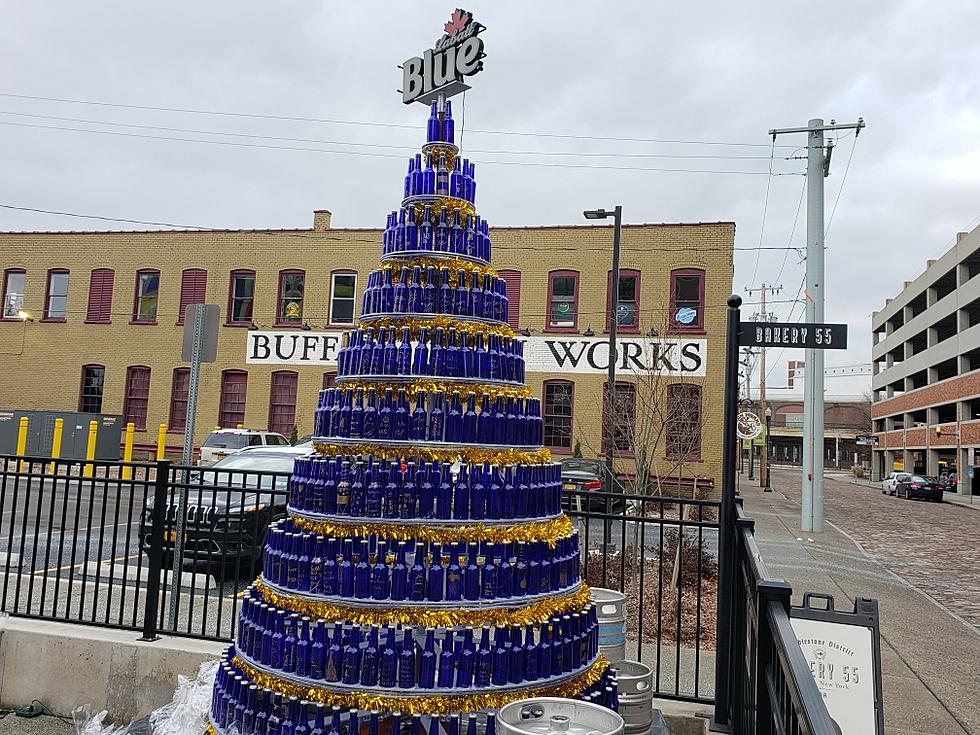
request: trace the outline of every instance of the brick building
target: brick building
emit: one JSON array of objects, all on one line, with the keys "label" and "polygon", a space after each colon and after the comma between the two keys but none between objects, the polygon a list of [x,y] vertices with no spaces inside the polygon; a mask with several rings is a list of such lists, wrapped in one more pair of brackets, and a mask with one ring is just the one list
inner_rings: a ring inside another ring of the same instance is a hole
[{"label": "brick building", "polygon": [[[931,475],[980,465],[980,277],[980,227],[969,233],[958,233],[955,245],[938,259],[926,261],[926,269],[872,315],[873,418],[876,439],[874,470],[879,477],[900,468]],[[970,491],[970,482],[960,482],[957,489],[964,494]]]},{"label": "brick building", "polygon": [[[294,424],[300,437],[311,432],[316,393],[334,378],[330,350],[359,315],[361,289],[380,256],[380,229],[332,229],[330,212],[317,211],[311,229],[260,230],[99,232],[0,232],[0,267],[3,271],[0,368],[3,375],[0,409],[78,410],[122,414],[137,427],[137,446],[152,447],[159,423],[169,426],[168,443],[175,450],[182,445],[188,369],[180,360],[182,313],[187,303],[218,303],[222,315],[217,362],[203,366],[195,441],[198,445],[215,425],[273,429],[289,436]],[[529,337],[527,382],[544,401],[547,443],[557,456],[571,454],[579,441],[585,457],[601,454],[605,375],[612,230],[610,225],[493,228],[493,265],[507,282],[511,327]],[[680,464],[669,455],[670,430],[658,441],[661,471],[714,481],[720,477],[725,301],[732,288],[734,223],[625,225],[622,242],[619,334],[675,367],[683,349],[698,353],[689,377],[676,377],[695,386],[702,420],[694,422],[700,434]],[[621,387],[621,422],[636,410],[635,388]],[[669,318],[684,306],[694,309],[695,319],[686,325]],[[619,470],[629,472],[629,440],[624,436]],[[624,383],[636,383],[628,370],[622,370]],[[663,385],[664,401],[673,392]]]}]

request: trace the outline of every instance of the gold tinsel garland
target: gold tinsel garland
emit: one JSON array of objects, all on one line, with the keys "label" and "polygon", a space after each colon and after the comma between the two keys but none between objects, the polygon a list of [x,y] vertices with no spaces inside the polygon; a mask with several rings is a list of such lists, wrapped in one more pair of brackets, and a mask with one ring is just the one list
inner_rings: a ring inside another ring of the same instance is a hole
[{"label": "gold tinsel garland", "polygon": [[219,735],[217,731],[209,720],[206,724],[206,728],[205,735]]},{"label": "gold tinsel garland", "polygon": [[348,709],[357,709],[363,711],[400,712],[404,714],[438,715],[499,709],[510,702],[533,697],[573,698],[599,681],[609,665],[600,654],[596,661],[581,673],[562,683],[535,689],[518,688],[503,692],[483,692],[458,695],[397,696],[381,695],[360,691],[341,693],[322,688],[297,684],[259,671],[236,656],[231,664],[261,688],[269,688],[287,697],[294,696],[305,700]]},{"label": "gold tinsel garland", "polygon": [[[415,256],[402,260],[389,260],[381,264],[381,270],[392,270],[392,275],[394,279],[398,278],[401,271],[406,268],[411,269],[416,266],[424,269],[431,266],[436,269],[449,268],[449,283],[452,288],[456,288],[458,284],[457,271],[463,271],[471,276],[476,275],[482,277],[486,275],[498,277],[497,271],[489,265],[482,265],[448,255],[442,258],[438,253],[434,253],[430,256],[419,257]],[[472,282],[468,285],[472,287]]]},{"label": "gold tinsel garland", "polygon": [[459,392],[462,399],[467,400],[470,395],[477,395],[488,394],[491,399],[501,398],[526,398],[531,397],[533,393],[529,386],[505,386],[477,383],[463,383],[446,380],[423,378],[403,383],[385,382],[358,380],[349,380],[342,378],[337,378],[338,387],[356,389],[361,388],[365,390],[372,388],[382,394],[387,388],[397,395],[398,389],[404,389],[411,396],[421,390],[427,391],[430,395],[434,391],[440,391],[449,396],[454,392]]},{"label": "gold tinsel garland", "polygon": [[584,585],[574,593],[550,598],[512,609],[504,607],[482,609],[437,609],[422,607],[386,607],[366,608],[316,601],[282,594],[270,588],[259,579],[254,582],[254,588],[266,602],[315,619],[332,620],[341,620],[361,625],[386,625],[394,623],[417,626],[447,628],[462,626],[477,627],[487,624],[513,626],[539,625],[556,614],[571,610],[579,611],[585,608],[591,600],[589,589]]},{"label": "gold tinsel garland", "polygon": [[500,466],[521,464],[530,465],[547,464],[551,462],[551,451],[546,449],[530,451],[517,449],[498,450],[481,448],[477,446],[469,447],[465,445],[447,449],[419,446],[389,447],[368,443],[346,444],[334,444],[317,442],[313,445],[316,452],[326,456],[344,456],[369,455],[379,459],[409,458],[451,463],[458,460],[468,464],[488,464]]},{"label": "gold tinsel garland", "polygon": [[464,321],[456,317],[445,315],[436,315],[420,317],[416,316],[384,316],[374,317],[366,315],[361,318],[359,327],[362,331],[368,327],[381,328],[394,328],[399,331],[403,328],[408,327],[413,338],[417,337],[421,328],[425,327],[431,330],[440,327],[444,329],[454,328],[459,332],[464,332],[470,335],[483,334],[484,336],[493,335],[504,337],[513,337],[516,333],[505,323],[489,324],[478,322]]},{"label": "gold tinsel garland", "polygon": [[396,540],[414,540],[437,543],[449,543],[459,541],[485,541],[491,543],[527,542],[534,541],[544,542],[553,548],[559,539],[567,538],[573,533],[574,527],[570,519],[564,515],[548,521],[538,521],[523,525],[489,526],[481,524],[436,527],[410,526],[380,522],[350,524],[333,521],[315,521],[293,515],[291,519],[294,525],[302,530],[328,537],[342,538],[375,536]]},{"label": "gold tinsel garland", "polygon": [[476,216],[476,207],[466,200],[447,196],[445,196],[433,201],[417,201],[407,205],[412,211],[416,224],[421,224],[426,206],[431,207],[431,211],[434,219],[439,215],[441,209],[445,207],[451,216],[454,209],[459,209],[463,220],[467,215]]}]

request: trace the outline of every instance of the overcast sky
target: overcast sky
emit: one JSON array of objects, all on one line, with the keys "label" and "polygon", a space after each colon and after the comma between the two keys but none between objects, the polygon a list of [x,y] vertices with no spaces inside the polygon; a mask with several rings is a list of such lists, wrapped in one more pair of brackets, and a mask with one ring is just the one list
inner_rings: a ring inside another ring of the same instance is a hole
[{"label": "overcast sky", "polygon": [[[493,225],[580,223],[582,208],[622,204],[627,222],[736,221],[736,248],[804,246],[805,207],[790,238],[804,186],[803,136],[782,137],[772,149],[769,128],[805,125],[808,119],[865,120],[827,238],[827,321],[847,321],[851,349],[828,355],[827,366],[867,362],[870,352],[869,314],[953,243],[955,233],[980,224],[980,73],[980,5],[974,2],[674,3],[493,0],[469,3],[485,31],[486,65],[467,96],[464,146],[478,163],[479,209]],[[406,154],[419,144],[426,110],[401,104],[399,62],[433,44],[454,6],[426,0],[398,3],[255,2],[97,2],[5,0],[0,36],[0,203],[41,209],[213,227],[309,227],[313,208],[331,209],[335,226],[379,226],[398,201]],[[735,289],[764,281],[784,285],[779,300],[794,299],[805,267],[793,250],[738,250]],[[0,209],[0,229],[123,229],[126,225]],[[11,95],[385,124],[374,126],[169,112],[27,99]],[[835,206],[855,137],[841,134],[826,184],[827,217]],[[771,384],[781,385],[790,352],[770,351]],[[112,131],[128,135],[86,133],[54,128]],[[779,303],[775,310],[786,319],[793,304]],[[698,169],[707,174],[650,169]]]}]

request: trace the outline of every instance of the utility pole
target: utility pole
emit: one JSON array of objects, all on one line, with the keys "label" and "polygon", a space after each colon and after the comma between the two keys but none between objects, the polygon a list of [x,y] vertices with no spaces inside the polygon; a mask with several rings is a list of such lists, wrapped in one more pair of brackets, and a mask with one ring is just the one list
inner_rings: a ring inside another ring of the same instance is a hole
[{"label": "utility pole", "polygon": [[[769,131],[773,139],[782,134],[807,133],[807,217],[805,322],[821,324],[824,320],[824,241],[825,231],[824,208],[824,178],[829,175],[831,147],[825,151],[825,131],[853,129],[856,137],[865,126],[863,118],[858,118],[858,122],[839,124],[832,120],[827,126],[822,119],[811,119],[805,127],[774,129]],[[808,532],[823,532],[824,390],[824,359],[822,350],[806,349],[805,354],[803,460],[801,530]]]},{"label": "utility pole", "polygon": [[[769,471],[767,454],[769,445],[768,438],[769,424],[766,420],[767,405],[766,400],[766,348],[762,347],[760,351],[759,396],[759,408],[758,415],[760,420],[766,427],[766,440],[760,453],[759,474],[760,487],[769,487],[768,476]],[[761,295],[760,312],[753,316],[753,320],[770,321],[767,313],[766,302],[767,293],[771,293],[775,296],[782,289],[782,285],[774,285],[763,282],[760,286],[746,287],[745,290],[750,296],[757,292]]]},{"label": "utility pole", "polygon": [[[746,401],[750,409],[751,407],[751,378],[754,366],[753,361],[755,353],[751,347],[744,347],[742,353],[744,358],[740,361],[740,365],[744,368],[745,374]],[[749,440],[749,460],[748,479],[754,479],[754,449],[752,443],[754,440]],[[742,448],[743,440],[739,439],[739,453],[740,459],[744,455]]]}]

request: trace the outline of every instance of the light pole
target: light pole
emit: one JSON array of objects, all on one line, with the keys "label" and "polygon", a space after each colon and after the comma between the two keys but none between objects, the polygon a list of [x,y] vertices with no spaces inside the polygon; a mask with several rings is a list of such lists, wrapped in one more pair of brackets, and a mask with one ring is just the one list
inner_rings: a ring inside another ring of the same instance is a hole
[{"label": "light pole", "polygon": [[765,470],[764,492],[771,492],[770,474],[771,470],[770,457],[770,434],[772,415],[772,409],[767,406],[765,410],[766,435],[765,442],[765,447],[766,461],[764,466]]},{"label": "light pole", "polygon": [[611,212],[604,209],[588,210],[582,212],[587,220],[606,219],[611,216],[614,218],[614,233],[612,259],[610,312],[609,319],[609,354],[608,377],[609,393],[607,409],[606,443],[605,460],[610,493],[614,490],[613,483],[614,432],[613,427],[613,419],[616,409],[616,348],[619,298],[620,252],[622,221],[622,207],[618,204]]}]

